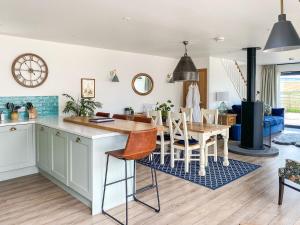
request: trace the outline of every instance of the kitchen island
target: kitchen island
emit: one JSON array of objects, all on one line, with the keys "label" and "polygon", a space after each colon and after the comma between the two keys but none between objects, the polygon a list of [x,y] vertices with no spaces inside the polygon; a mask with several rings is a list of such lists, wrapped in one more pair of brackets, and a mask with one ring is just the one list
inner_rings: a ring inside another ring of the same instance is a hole
[{"label": "kitchen island", "polygon": [[[95,128],[77,124],[65,122],[62,117],[46,117],[34,120],[16,121],[18,122],[8,121],[0,123],[0,141],[1,145],[0,152],[1,156],[0,163],[0,181],[27,175],[39,172],[69,193],[91,208],[93,215],[101,212],[101,207],[106,161],[105,152],[125,148],[129,130],[120,131],[118,132],[107,129]],[[125,202],[125,191],[119,191],[124,189],[124,183],[120,183],[107,188],[107,199],[105,205],[107,209],[117,206]],[[124,178],[124,162],[116,159],[112,159],[109,164],[115,170],[109,170],[108,181],[112,181]],[[139,123],[129,121],[128,127],[144,127]],[[128,175],[133,176],[133,162],[128,168]],[[129,183],[129,190],[132,190],[132,183]],[[152,128],[150,124],[145,127]],[[120,123],[127,123],[123,121]]]}]

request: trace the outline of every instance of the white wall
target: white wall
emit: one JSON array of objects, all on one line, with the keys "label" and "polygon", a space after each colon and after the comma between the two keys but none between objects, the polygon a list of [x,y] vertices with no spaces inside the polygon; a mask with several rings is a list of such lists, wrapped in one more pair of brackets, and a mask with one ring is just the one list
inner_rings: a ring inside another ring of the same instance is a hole
[{"label": "white wall", "polygon": [[[178,61],[175,59],[110,50],[58,43],[8,36],[0,35],[0,50],[1,54],[0,65],[0,96],[25,96],[48,95],[56,95],[60,96],[60,112],[63,108],[64,100],[61,94],[66,93],[76,96],[80,96],[80,78],[96,78],[96,99],[103,103],[103,111],[122,114],[124,107],[131,106],[137,111],[141,111],[144,103],[154,104],[158,101],[165,101],[170,98],[178,108],[182,98],[182,83],[177,83],[173,84],[167,83],[167,74],[172,73]],[[33,89],[25,88],[16,83],[11,74],[11,65],[14,59],[19,55],[27,52],[34,53],[42,57],[47,63],[49,70],[49,75],[47,81],[40,87]],[[141,72],[147,73],[154,79],[154,90],[149,96],[140,96],[134,93],[131,87],[131,81],[134,75]],[[109,76],[109,71],[116,68],[120,83],[111,83]]]},{"label": "white wall", "polygon": [[229,93],[229,101],[226,102],[227,106],[230,107],[234,104],[240,104],[241,100],[238,95],[231,81],[227,75],[220,58],[213,57],[209,57],[209,65],[208,86],[208,107],[211,108],[217,108],[219,105],[221,103],[216,101],[216,92],[221,92],[225,91]]}]

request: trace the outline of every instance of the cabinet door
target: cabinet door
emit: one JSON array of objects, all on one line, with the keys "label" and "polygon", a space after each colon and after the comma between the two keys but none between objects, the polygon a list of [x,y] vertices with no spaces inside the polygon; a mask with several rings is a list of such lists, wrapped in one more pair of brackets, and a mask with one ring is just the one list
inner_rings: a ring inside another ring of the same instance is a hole
[{"label": "cabinet door", "polygon": [[69,186],[79,193],[86,197],[86,198],[90,198],[91,188],[91,148],[92,144],[90,139],[89,139],[74,135],[70,135],[69,142]]},{"label": "cabinet door", "polygon": [[50,128],[44,126],[38,125],[36,129],[37,143],[37,157],[38,167],[43,170],[49,173],[51,172],[51,159],[50,142],[49,143],[50,135]]},{"label": "cabinet door", "polygon": [[0,172],[3,172],[27,167],[35,165],[35,152],[33,124],[28,124],[30,125],[26,125],[8,126],[0,127],[0,144],[1,142],[0,149]]},{"label": "cabinet door", "polygon": [[68,137],[66,133],[58,130],[53,129],[51,132],[51,139],[50,137],[51,143],[51,152],[52,156],[51,169],[51,175],[52,175],[57,179],[63,183],[67,185],[68,181],[67,177],[68,171]]}]

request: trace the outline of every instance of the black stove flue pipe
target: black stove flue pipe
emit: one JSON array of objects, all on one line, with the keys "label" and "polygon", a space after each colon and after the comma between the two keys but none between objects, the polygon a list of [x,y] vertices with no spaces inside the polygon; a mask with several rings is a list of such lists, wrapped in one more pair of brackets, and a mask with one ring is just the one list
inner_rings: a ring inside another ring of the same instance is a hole
[{"label": "black stove flue pipe", "polygon": [[246,48],[247,52],[247,100],[242,102],[241,125],[241,140],[240,147],[245,148],[249,150],[264,150],[263,143],[263,103],[256,101],[256,51],[260,48],[252,47],[250,48]]}]

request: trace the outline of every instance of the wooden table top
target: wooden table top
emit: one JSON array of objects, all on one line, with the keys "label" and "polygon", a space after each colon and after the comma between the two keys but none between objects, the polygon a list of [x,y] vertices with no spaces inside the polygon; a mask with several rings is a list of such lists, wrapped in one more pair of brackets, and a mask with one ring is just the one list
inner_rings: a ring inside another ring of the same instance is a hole
[{"label": "wooden table top", "polygon": [[187,125],[188,132],[189,131],[203,133],[217,131],[217,130],[221,130],[226,129],[231,127],[227,125],[206,124],[208,123],[191,122],[193,123],[188,122]]},{"label": "wooden table top", "polygon": [[156,128],[160,131],[163,127],[158,127],[151,124],[144,123],[127,120],[114,119],[114,121],[109,122],[97,123],[89,122],[90,117],[66,117],[65,119],[64,117],[64,122],[74,123],[74,124],[86,126],[115,132],[123,133],[127,134],[133,131],[141,131]]},{"label": "wooden table top", "polygon": [[[224,125],[219,125],[211,124],[196,122],[187,122],[187,127],[188,131],[192,132],[205,133],[221,130],[230,128],[232,126]],[[165,125],[166,127],[168,126],[166,125]]]}]

